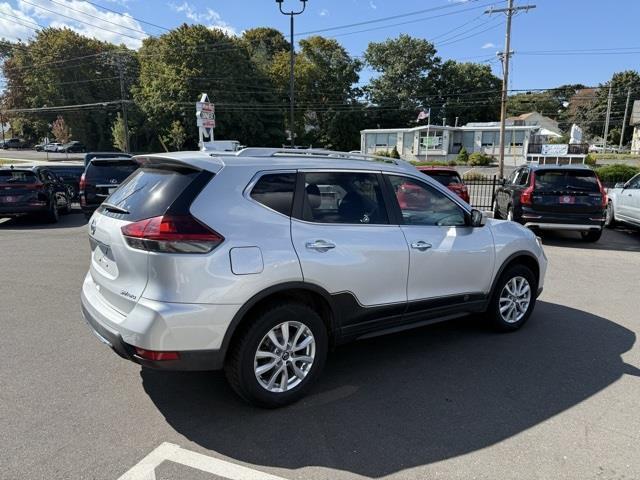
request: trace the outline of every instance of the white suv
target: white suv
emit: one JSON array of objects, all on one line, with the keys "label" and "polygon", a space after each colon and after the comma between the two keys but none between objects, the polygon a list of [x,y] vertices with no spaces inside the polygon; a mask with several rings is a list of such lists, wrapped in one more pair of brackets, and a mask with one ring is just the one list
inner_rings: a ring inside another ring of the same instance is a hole
[{"label": "white suv", "polygon": [[318,378],[330,348],[347,341],[418,326],[471,313],[482,313],[501,330],[516,330],[529,318],[542,287],[547,263],[541,244],[531,231],[513,222],[488,220],[454,194],[401,160],[377,159],[357,154],[320,151],[247,149],[231,154],[183,152],[136,157],[141,166],[103,203],[90,220],[91,265],[82,288],[82,312],[98,338],[123,357],[148,367],[177,370],[210,370],[224,368],[231,385],[246,401],[269,408],[298,400]]}]

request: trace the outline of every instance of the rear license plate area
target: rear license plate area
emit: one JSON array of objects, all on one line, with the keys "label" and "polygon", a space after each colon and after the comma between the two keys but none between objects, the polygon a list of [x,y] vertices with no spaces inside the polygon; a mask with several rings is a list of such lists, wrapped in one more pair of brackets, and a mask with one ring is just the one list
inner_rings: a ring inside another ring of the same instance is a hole
[{"label": "rear license plate area", "polygon": [[559,197],[559,203],[562,204],[574,204],[576,203],[576,199],[575,196],[564,195]]}]

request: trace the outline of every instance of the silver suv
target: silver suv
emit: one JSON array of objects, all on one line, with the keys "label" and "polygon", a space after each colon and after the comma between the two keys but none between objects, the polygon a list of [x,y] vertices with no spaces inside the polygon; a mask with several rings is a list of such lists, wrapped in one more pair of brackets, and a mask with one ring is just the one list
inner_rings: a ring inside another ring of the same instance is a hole
[{"label": "silver suv", "polygon": [[82,312],[97,337],[123,357],[148,367],[175,370],[211,370],[223,368],[236,393],[251,403],[267,407],[282,406],[301,398],[318,378],[329,350],[347,341],[410,328],[471,313],[481,313],[500,330],[516,330],[527,321],[541,292],[547,263],[541,244],[532,232],[513,222],[486,219],[453,193],[403,161],[375,159],[362,155],[323,151],[293,151],[270,149],[246,149],[232,154],[185,152],[136,157],[140,166],[96,211],[89,222],[91,263],[82,288]]}]

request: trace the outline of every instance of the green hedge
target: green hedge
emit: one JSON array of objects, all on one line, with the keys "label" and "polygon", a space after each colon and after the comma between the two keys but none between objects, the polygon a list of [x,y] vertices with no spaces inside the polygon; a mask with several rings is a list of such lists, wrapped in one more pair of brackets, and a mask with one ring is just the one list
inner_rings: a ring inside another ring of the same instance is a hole
[{"label": "green hedge", "polygon": [[472,153],[469,157],[468,164],[474,166],[486,166],[490,165],[493,161],[492,157],[479,152],[475,152],[477,153]]},{"label": "green hedge", "polygon": [[620,164],[616,164],[614,165],[606,165],[595,169],[595,170],[602,181],[612,183],[621,182],[625,182],[635,175],[640,172],[639,168],[628,165]]}]

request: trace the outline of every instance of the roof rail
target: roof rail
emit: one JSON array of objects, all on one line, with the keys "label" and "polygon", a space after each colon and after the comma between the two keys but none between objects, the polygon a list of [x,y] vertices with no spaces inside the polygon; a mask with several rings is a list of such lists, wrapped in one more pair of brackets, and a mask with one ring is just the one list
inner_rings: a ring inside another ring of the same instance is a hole
[{"label": "roof rail", "polygon": [[[235,153],[235,156],[242,157],[264,157],[287,156],[298,156],[303,157],[307,156],[311,157],[328,159],[353,160],[376,162],[392,163],[398,165],[411,164],[406,160],[354,152],[347,152],[324,149],[307,149],[251,147],[245,148]],[[215,151],[210,154],[215,157]]]}]

